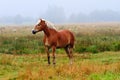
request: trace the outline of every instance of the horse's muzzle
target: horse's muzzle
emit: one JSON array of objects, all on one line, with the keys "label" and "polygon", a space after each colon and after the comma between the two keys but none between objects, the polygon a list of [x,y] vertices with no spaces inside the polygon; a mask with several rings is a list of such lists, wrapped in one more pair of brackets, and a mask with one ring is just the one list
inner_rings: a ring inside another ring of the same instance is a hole
[{"label": "horse's muzzle", "polygon": [[36,31],[33,30],[32,33],[35,34],[36,34]]}]

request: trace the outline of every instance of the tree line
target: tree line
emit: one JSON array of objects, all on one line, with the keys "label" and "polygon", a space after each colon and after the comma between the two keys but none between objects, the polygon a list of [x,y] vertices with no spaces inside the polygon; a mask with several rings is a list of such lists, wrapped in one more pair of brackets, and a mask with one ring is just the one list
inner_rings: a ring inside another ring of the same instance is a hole
[{"label": "tree line", "polygon": [[87,14],[80,12],[76,14],[72,13],[74,14],[69,15],[66,13],[65,12],[63,8],[57,7],[51,7],[47,9],[46,12],[43,13],[45,14],[41,14],[39,15],[35,18],[31,17],[33,16],[29,17],[23,17],[23,16],[19,14],[14,16],[10,16],[0,17],[0,23],[3,24],[34,24],[39,18],[43,18],[55,23],[76,23],[91,22],[107,22],[120,21],[120,13],[115,11],[109,10],[96,10],[88,14]]}]

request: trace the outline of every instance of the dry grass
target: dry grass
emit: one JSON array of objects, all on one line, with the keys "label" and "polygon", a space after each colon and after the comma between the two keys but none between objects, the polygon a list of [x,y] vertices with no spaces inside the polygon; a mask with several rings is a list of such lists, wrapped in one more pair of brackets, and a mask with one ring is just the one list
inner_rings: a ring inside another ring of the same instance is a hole
[{"label": "dry grass", "polygon": [[47,80],[52,79],[54,80],[63,79],[67,80],[65,79],[80,80],[87,80],[87,77],[91,75],[92,74],[106,74],[108,72],[119,73],[120,71],[120,65],[119,61],[118,63],[116,63],[105,65],[94,63],[88,61],[84,61],[79,64],[81,65],[75,64],[71,65],[67,64],[63,64],[55,67],[55,69],[52,65],[52,67],[50,66],[48,67],[44,66],[44,68],[39,66],[39,69],[36,71],[33,70],[29,68],[24,71],[19,72],[17,79],[24,80]]},{"label": "dry grass", "polygon": [[[116,75],[120,73],[120,63],[119,59],[120,55],[119,52],[103,52],[105,53],[100,53],[95,55],[88,53],[90,54],[75,54],[74,58],[74,62],[71,66],[69,63],[69,61],[66,55],[58,54],[56,59],[57,61],[57,65],[55,66],[51,65],[47,65],[46,55],[42,54],[38,55],[15,55],[1,54],[0,57],[0,64],[1,68],[0,79],[22,80],[59,80],[57,79],[62,80],[96,80],[96,78],[91,79],[90,76],[93,74],[101,75],[99,74],[108,75],[106,74],[111,73],[115,74]],[[108,61],[111,58],[113,62],[107,62],[107,63],[104,61]],[[100,78],[105,78],[101,76],[100,76]],[[117,79],[117,77],[115,77],[115,80]],[[118,76],[118,79],[118,80],[120,79]],[[113,76],[110,77],[114,77],[114,75]],[[104,60],[101,59],[103,58]],[[5,73],[2,73],[3,72]]]}]

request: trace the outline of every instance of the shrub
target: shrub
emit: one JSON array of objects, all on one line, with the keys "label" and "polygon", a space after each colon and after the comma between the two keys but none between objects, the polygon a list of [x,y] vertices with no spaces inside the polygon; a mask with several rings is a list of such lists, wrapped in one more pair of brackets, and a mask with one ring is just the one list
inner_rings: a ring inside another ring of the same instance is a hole
[{"label": "shrub", "polygon": [[98,53],[98,49],[96,45],[93,45],[89,46],[86,50],[87,52]]},{"label": "shrub", "polygon": [[120,43],[116,42],[117,43],[113,43],[112,47],[111,45],[111,50],[115,51],[119,51],[120,49]]},{"label": "shrub", "polygon": [[75,48],[75,52],[81,53],[79,52],[85,52],[86,51],[86,47],[82,46],[76,46]]}]

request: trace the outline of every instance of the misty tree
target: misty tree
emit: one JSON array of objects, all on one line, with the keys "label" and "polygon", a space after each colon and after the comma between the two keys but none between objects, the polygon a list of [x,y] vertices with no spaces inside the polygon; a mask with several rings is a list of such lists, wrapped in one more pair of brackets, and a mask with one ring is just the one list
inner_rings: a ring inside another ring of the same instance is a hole
[{"label": "misty tree", "polygon": [[65,13],[63,8],[55,6],[50,7],[52,6],[50,6],[47,10],[42,16],[44,18],[50,21],[57,23],[62,23],[66,21],[66,18]]},{"label": "misty tree", "polygon": [[17,14],[14,18],[14,23],[18,24],[22,24],[23,22],[23,17],[22,16],[18,14],[18,16]]},{"label": "misty tree", "polygon": [[103,11],[105,10],[99,11],[101,10],[98,11],[96,10],[87,15],[83,13],[80,12],[79,14],[73,14],[69,17],[68,22],[78,22],[76,23],[83,22],[103,22],[116,21],[120,21],[120,13],[110,10],[107,10]]},{"label": "misty tree", "polygon": [[24,17],[19,14],[14,16],[1,17],[0,19],[0,23],[5,24],[31,24],[35,23],[35,19],[31,17]]},{"label": "misty tree", "polygon": [[88,22],[89,20],[89,16],[85,14],[80,12],[79,14],[73,14],[69,17],[68,22],[76,22],[74,23],[78,22],[76,23],[83,22]]},{"label": "misty tree", "polygon": [[20,15],[20,14],[13,16],[4,16],[0,17],[0,24],[35,24],[36,21],[40,18],[45,18],[45,19],[54,23],[67,23],[65,22],[69,23],[73,23],[88,22],[107,22],[111,21],[109,22],[116,21],[120,21],[120,13],[115,11],[109,10],[96,10],[92,12],[89,14],[85,14],[80,12],[77,14],[73,13],[72,15],[68,15],[67,14],[68,18],[66,16],[63,8],[55,6],[50,6],[45,12],[45,13],[37,18],[33,18],[32,16],[29,17]]},{"label": "misty tree", "polygon": [[100,11],[96,10],[94,11],[90,14],[89,14],[91,22],[102,22],[115,21],[120,21],[120,14],[117,12],[110,10],[104,10]]}]

